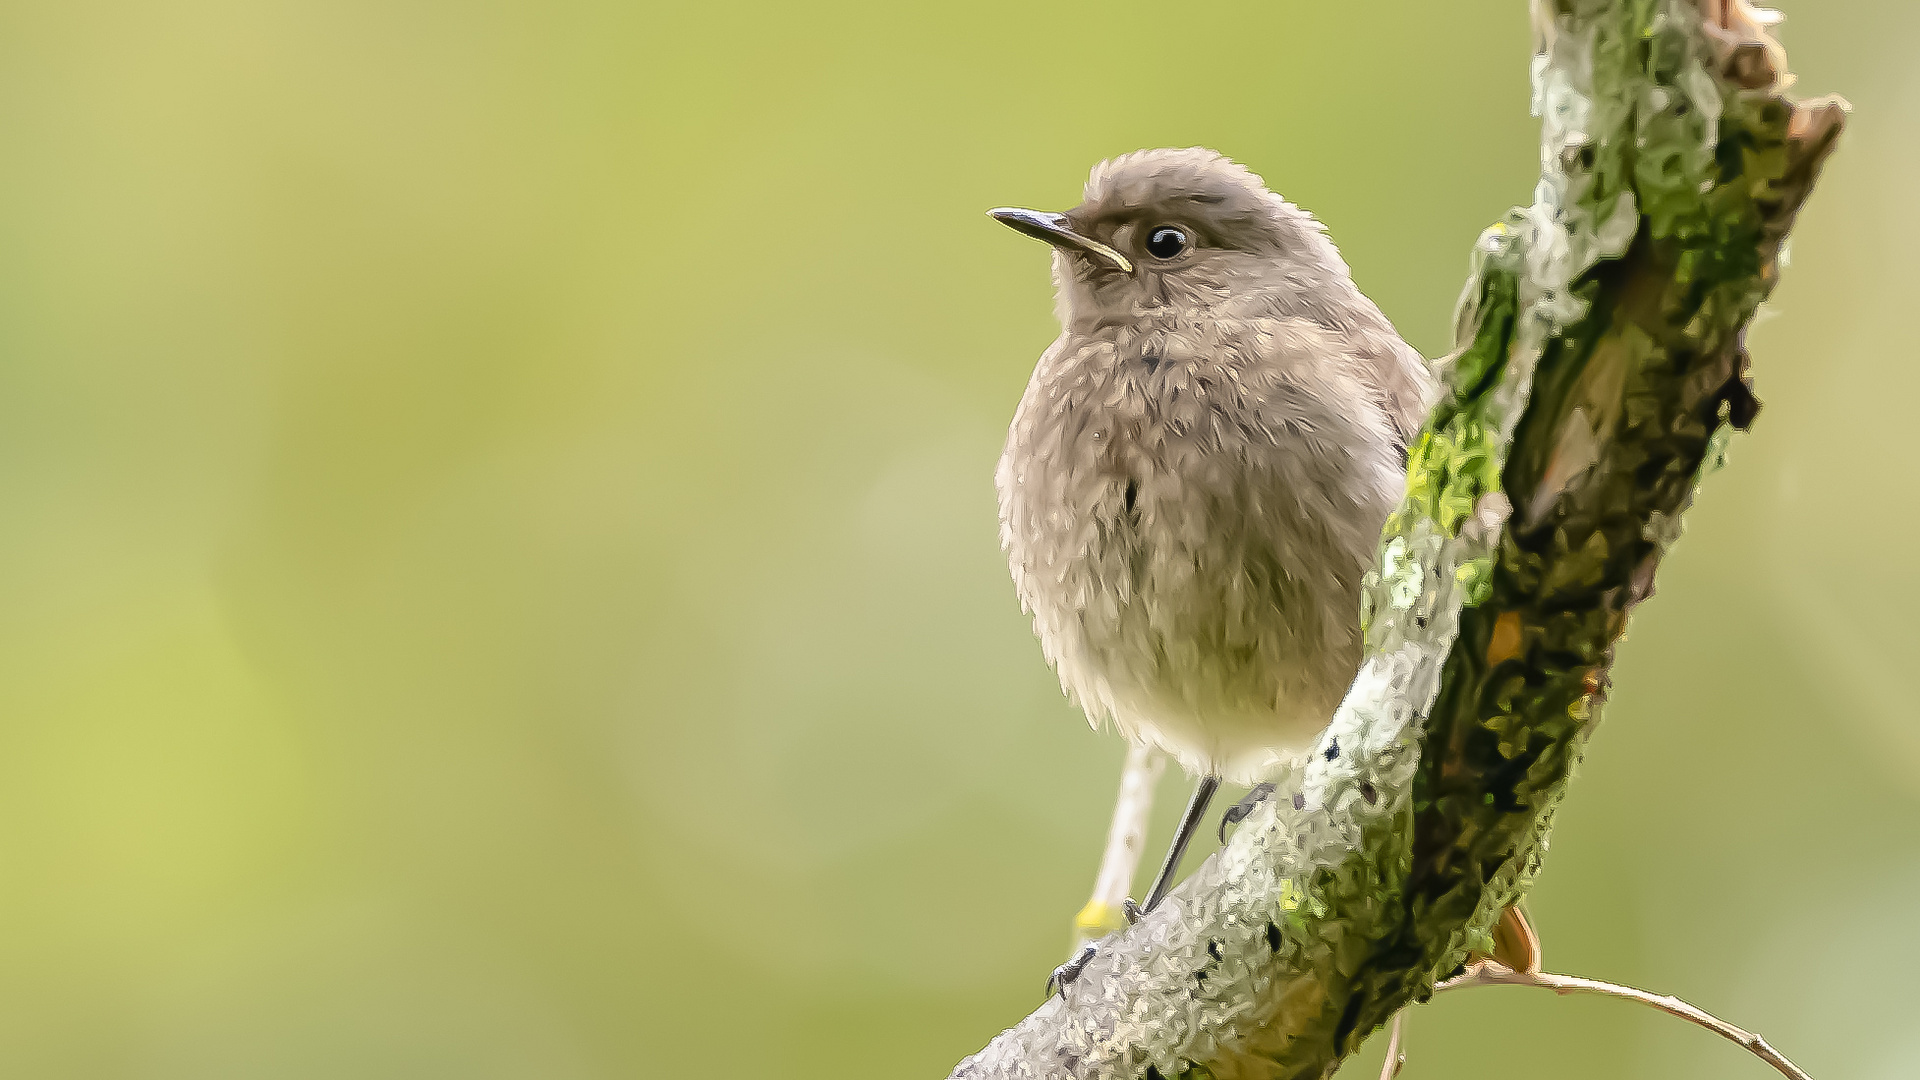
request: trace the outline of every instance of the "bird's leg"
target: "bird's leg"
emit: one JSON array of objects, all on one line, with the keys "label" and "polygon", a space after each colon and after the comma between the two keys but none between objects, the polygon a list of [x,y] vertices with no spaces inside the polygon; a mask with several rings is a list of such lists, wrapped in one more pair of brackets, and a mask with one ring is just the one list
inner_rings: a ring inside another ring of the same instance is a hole
[{"label": "bird's leg", "polygon": [[[1199,780],[1187,806],[1166,859],[1143,907],[1136,907],[1130,899],[1125,902],[1124,909],[1130,923],[1156,907],[1171,888],[1173,877],[1195,832],[1220,782],[1217,776],[1207,775]],[[1073,959],[1057,968],[1047,980],[1048,996],[1058,993],[1064,998],[1066,986],[1074,981],[1097,954],[1097,944],[1086,944]]]},{"label": "bird's leg", "polygon": [[1199,779],[1181,820],[1165,861],[1143,906],[1138,909],[1140,915],[1152,912],[1172,887],[1174,877],[1187,848],[1201,821],[1208,806],[1220,783],[1219,776],[1207,775]]},{"label": "bird's leg", "polygon": [[1128,752],[1106,846],[1091,898],[1074,919],[1075,945],[1071,959],[1054,970],[1047,983],[1047,994],[1063,993],[1066,986],[1076,980],[1098,951],[1094,942],[1127,924],[1120,921],[1122,913],[1133,902],[1126,897],[1138,866],[1155,788],[1166,763],[1165,755],[1147,744],[1133,743]]}]

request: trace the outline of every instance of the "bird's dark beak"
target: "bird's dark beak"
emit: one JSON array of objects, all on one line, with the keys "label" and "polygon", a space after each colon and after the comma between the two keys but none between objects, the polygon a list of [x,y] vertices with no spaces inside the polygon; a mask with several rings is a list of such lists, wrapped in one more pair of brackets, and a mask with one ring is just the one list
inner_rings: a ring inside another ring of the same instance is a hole
[{"label": "bird's dark beak", "polygon": [[1131,260],[1113,248],[1073,231],[1066,215],[1018,208],[997,208],[988,212],[991,217],[1021,233],[1044,241],[1056,247],[1077,250],[1104,262],[1123,273],[1132,274],[1133,266]]}]

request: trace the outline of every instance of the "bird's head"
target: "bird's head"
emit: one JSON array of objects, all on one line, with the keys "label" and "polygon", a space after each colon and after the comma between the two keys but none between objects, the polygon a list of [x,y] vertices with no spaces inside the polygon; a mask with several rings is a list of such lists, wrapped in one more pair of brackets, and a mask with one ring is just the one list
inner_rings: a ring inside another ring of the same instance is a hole
[{"label": "bird's head", "polygon": [[1314,217],[1270,191],[1250,170],[1208,149],[1147,149],[1105,161],[1092,170],[1080,205],[1062,214],[1004,207],[989,212],[1002,223],[1052,245],[1061,323],[1071,329],[1130,324],[1162,317],[1201,316],[1226,310],[1307,316],[1336,322],[1353,289],[1346,266]]}]

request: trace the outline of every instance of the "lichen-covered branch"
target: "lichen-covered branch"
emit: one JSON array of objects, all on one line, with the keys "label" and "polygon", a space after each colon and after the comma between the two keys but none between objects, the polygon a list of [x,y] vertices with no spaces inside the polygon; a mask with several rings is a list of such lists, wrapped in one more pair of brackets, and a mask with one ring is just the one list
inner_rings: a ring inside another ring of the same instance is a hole
[{"label": "lichen-covered branch", "polygon": [[1838,101],[1795,104],[1785,98],[1784,56],[1744,0],[1535,0],[1534,111],[1542,118],[1542,167],[1534,203],[1487,231],[1476,247],[1441,400],[1411,454],[1407,499],[1389,522],[1366,594],[1367,651],[1359,676],[1309,761],[1179,890],[1143,922],[1113,937],[1068,990],[958,1066],[954,1077],[1322,1077],[1407,1002],[1424,999],[1475,950],[1486,950],[1498,914],[1526,891],[1544,851],[1552,817],[1604,699],[1613,650],[1630,608],[1645,597],[1700,476],[1715,465],[1729,426],[1744,426],[1757,406],[1746,384],[1745,326],[1776,280],[1778,249],[1844,119]]}]

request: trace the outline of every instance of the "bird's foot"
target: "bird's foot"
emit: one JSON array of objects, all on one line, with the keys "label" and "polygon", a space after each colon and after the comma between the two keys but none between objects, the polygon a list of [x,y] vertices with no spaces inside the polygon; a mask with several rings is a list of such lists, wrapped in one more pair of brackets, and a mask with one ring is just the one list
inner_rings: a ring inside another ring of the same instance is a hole
[{"label": "bird's foot", "polygon": [[1090,943],[1086,945],[1068,962],[1056,968],[1047,980],[1046,993],[1049,998],[1058,993],[1064,1001],[1066,986],[1075,981],[1097,954],[1098,946]]},{"label": "bird's foot", "polygon": [[1258,805],[1272,794],[1276,786],[1270,782],[1263,782],[1255,786],[1238,802],[1223,813],[1219,828],[1220,842],[1225,843],[1225,833],[1228,826],[1237,824],[1246,818]]}]

